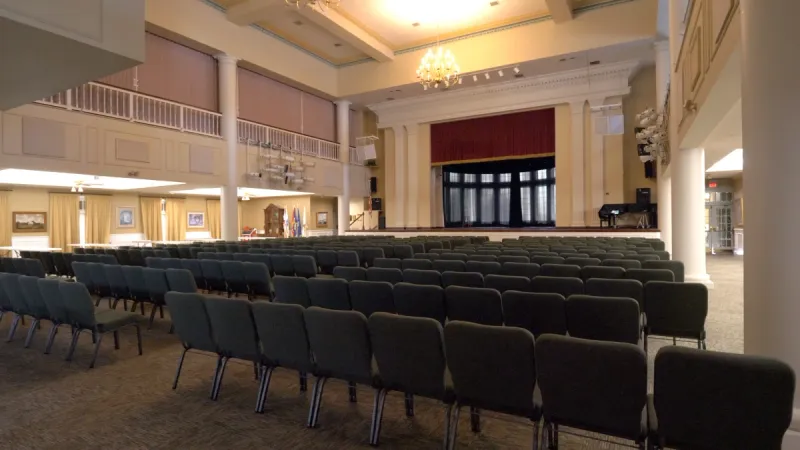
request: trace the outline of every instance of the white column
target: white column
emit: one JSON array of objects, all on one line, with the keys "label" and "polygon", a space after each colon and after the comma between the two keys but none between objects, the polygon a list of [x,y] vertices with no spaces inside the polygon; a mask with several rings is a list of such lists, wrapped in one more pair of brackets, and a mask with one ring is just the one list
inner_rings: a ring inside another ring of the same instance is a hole
[{"label": "white column", "polygon": [[338,218],[337,230],[338,235],[344,235],[349,228],[350,222],[350,163],[349,158],[350,142],[350,108],[351,102],[344,100],[336,101],[337,125],[337,137],[340,145],[339,150],[340,160],[342,168],[342,193],[338,198]]},{"label": "white column", "polygon": [[443,172],[441,166],[436,166],[431,168],[431,219],[431,227],[444,227],[443,195]]},{"label": "white column", "polygon": [[393,207],[395,211],[395,222],[391,227],[400,228],[404,228],[406,225],[405,217],[406,187],[406,175],[405,171],[406,165],[406,149],[405,128],[403,125],[393,126],[395,141],[394,153],[395,157],[394,165],[395,193],[394,203]]},{"label": "white column", "polygon": [[[672,243],[671,206],[671,181],[668,167],[658,163],[657,183],[658,224],[661,234],[661,239],[666,243],[666,250],[671,252]],[[654,43],[656,66],[656,107],[659,112],[664,112],[667,90],[669,85],[671,68],[670,51],[670,45],[669,41],[665,40]]]},{"label": "white column", "polygon": [[405,222],[406,227],[411,228],[419,227],[418,212],[419,180],[419,173],[418,166],[419,160],[418,139],[418,124],[414,123],[404,125],[407,132],[407,151],[406,156],[407,192]]},{"label": "white column", "polygon": [[221,116],[221,129],[222,137],[225,141],[227,169],[225,181],[222,187],[220,206],[222,239],[232,241],[237,240],[240,232],[238,228],[238,195],[237,191],[239,175],[239,171],[237,163],[238,139],[237,122],[238,114],[237,97],[238,93],[237,80],[237,64],[238,58],[229,55],[221,54],[216,56],[218,61],[219,89],[219,101]]},{"label": "white column", "polygon": [[685,266],[685,277],[687,282],[700,282],[713,287],[706,270],[705,196],[705,164],[703,147],[690,149],[672,149],[672,177],[674,182],[672,196],[672,209],[677,212],[672,217],[673,241],[673,259],[682,261]]},{"label": "white column", "polygon": [[[605,147],[605,136],[599,132],[595,127],[597,120],[606,114],[601,111],[591,113],[591,128],[592,132],[591,139],[590,165],[591,169],[591,212],[589,225],[593,227],[600,227],[600,222],[598,213],[605,201],[605,179],[604,181],[605,169],[604,155]],[[593,108],[605,105],[605,99],[592,99],[589,106]]]},{"label": "white column", "polygon": [[[796,208],[800,179],[796,172],[800,164],[800,153],[797,148],[800,132],[797,121],[797,107],[800,95],[796,88],[800,73],[800,59],[786,58],[786,54],[800,38],[800,28],[795,21],[800,15],[800,2],[781,2],[777,0],[742,0],[742,106],[747,237],[747,251],[744,262],[744,353],[771,356],[785,361],[800,375],[800,329],[797,325],[800,309],[798,298],[798,268],[800,264],[800,242],[797,238],[797,224],[800,220],[800,209]],[[800,389],[795,389],[793,419],[784,441],[784,449],[800,449]]]},{"label": "white column", "polygon": [[570,226],[575,227],[584,227],[585,224],[584,159],[584,110],[585,100],[571,103],[571,140],[572,150],[571,154],[572,178],[572,213]]}]

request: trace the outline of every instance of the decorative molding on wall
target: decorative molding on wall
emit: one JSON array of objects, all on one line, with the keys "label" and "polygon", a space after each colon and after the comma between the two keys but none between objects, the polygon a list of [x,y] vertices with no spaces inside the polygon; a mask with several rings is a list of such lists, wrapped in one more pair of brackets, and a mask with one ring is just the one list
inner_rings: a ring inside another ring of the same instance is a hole
[{"label": "decorative molding on wall", "polygon": [[630,92],[629,82],[641,65],[637,60],[596,66],[587,69],[578,69],[484,86],[462,89],[457,87],[452,90],[400,100],[369,105],[370,109],[377,113],[379,119],[378,128],[386,128],[409,122],[423,123],[454,120],[483,115],[499,114],[508,112],[599,98],[604,99],[611,96],[626,95]]},{"label": "decorative molding on wall", "polygon": [[12,247],[18,247],[27,249],[48,248],[49,246],[49,236],[46,235],[36,236],[12,235],[11,242]]},{"label": "decorative molding on wall", "polygon": [[122,233],[118,234],[110,234],[110,243],[113,245],[133,245],[133,241],[140,241],[145,239],[143,233]]}]

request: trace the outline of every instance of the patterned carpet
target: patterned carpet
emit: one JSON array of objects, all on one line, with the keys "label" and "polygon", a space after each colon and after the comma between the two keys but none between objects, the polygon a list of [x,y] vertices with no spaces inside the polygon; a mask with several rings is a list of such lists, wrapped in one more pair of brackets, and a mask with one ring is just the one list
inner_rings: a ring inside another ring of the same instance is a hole
[{"label": "patterned carpet", "polygon": [[[137,356],[133,329],[123,331],[120,350],[114,352],[112,339],[105,340],[95,369],[87,369],[92,349],[90,337],[83,335],[72,364],[62,361],[68,345],[66,329],[59,333],[52,355],[43,355],[46,328],[38,332],[30,349],[21,348],[27,327],[21,327],[13,343],[0,342],[0,449],[216,449],[220,448],[303,449],[338,449],[367,448],[372,400],[371,389],[359,388],[357,405],[347,402],[347,386],[341,382],[329,382],[324,397],[319,429],[305,429],[309,394],[299,392],[297,373],[276,370],[263,415],[253,413],[257,385],[250,364],[229,364],[218,403],[207,400],[216,359],[198,354],[188,354],[177,392],[170,389],[181,345],[168,333],[168,320],[158,320],[153,330],[143,331],[144,356]],[[716,287],[711,293],[710,311],[707,323],[709,349],[742,352],[742,258],[727,256],[709,257],[708,268]],[[441,449],[444,409],[435,402],[418,398],[416,418],[405,418],[402,397],[391,393],[386,403],[381,449]],[[467,414],[460,415],[458,448],[487,449],[531,448],[532,426],[521,419],[485,415],[482,434],[470,433]],[[625,448],[614,444],[562,435],[560,448],[569,450]],[[0,336],[6,334],[11,320],[7,316],[0,324]],[[651,350],[666,345],[667,341],[652,341]]]}]

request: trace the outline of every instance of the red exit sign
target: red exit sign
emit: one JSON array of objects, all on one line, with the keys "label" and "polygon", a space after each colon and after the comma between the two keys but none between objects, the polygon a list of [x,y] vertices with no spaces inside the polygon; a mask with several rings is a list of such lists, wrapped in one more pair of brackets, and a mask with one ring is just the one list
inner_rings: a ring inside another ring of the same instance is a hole
[{"label": "red exit sign", "polygon": [[717,183],[715,182],[709,182],[708,185],[709,188],[715,188],[717,187]]}]

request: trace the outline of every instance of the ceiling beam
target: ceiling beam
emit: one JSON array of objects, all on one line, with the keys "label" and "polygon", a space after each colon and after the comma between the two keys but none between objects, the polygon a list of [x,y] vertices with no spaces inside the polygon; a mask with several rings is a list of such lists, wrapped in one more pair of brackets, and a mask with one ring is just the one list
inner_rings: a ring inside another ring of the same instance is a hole
[{"label": "ceiling beam", "polygon": [[551,16],[556,23],[566,22],[572,20],[574,17],[572,0],[545,0],[547,4]]},{"label": "ceiling beam", "polygon": [[227,9],[227,16],[228,20],[238,25],[248,25],[269,19],[276,9],[286,6],[284,0],[249,0],[231,7]]},{"label": "ceiling beam", "polygon": [[298,12],[303,16],[362,52],[379,62],[389,62],[395,59],[394,51],[354,23],[340,14],[333,8],[328,8],[322,13],[317,8],[303,7]]}]

